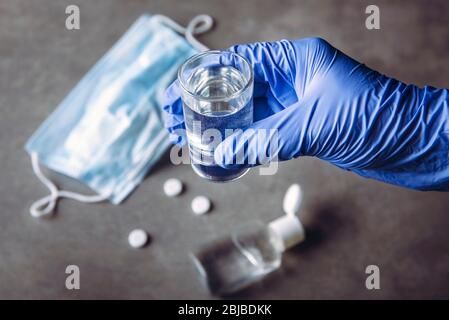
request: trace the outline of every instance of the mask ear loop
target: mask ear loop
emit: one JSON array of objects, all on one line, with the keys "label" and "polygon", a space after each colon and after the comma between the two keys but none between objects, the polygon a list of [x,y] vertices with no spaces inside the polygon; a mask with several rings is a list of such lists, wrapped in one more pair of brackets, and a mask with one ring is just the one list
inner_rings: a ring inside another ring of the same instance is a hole
[{"label": "mask ear loop", "polygon": [[205,51],[209,50],[209,48],[197,40],[195,36],[204,33],[208,31],[212,28],[213,24],[213,18],[208,15],[203,14],[195,16],[188,24],[187,27],[183,27],[173,20],[166,16],[162,15],[154,15],[153,17],[157,19],[162,23],[171,28],[177,32],[185,36],[186,40],[196,49],[200,51]]},{"label": "mask ear loop", "polygon": [[30,207],[30,214],[34,217],[41,217],[49,214],[53,212],[55,208],[57,200],[60,198],[67,198],[79,201],[79,202],[90,203],[102,202],[108,199],[110,195],[85,195],[65,190],[59,190],[56,185],[43,174],[40,168],[37,154],[32,152],[31,157],[32,167],[34,172],[37,177],[50,191],[50,195],[44,197],[34,202]]}]

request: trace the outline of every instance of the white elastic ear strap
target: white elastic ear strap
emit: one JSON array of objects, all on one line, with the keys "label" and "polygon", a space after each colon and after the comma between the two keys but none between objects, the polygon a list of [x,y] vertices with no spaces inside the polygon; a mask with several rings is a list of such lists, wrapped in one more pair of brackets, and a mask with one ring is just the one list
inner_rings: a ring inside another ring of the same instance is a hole
[{"label": "white elastic ear strap", "polygon": [[179,33],[185,36],[186,40],[195,48],[200,51],[205,51],[210,49],[204,45],[195,38],[195,35],[201,34],[206,32],[212,28],[213,24],[213,18],[208,15],[203,14],[195,16],[188,24],[187,27],[183,27],[173,20],[166,16],[162,15],[154,15],[153,17],[158,19],[162,23],[166,25],[174,30]]},{"label": "white elastic ear strap", "polygon": [[37,153],[32,153],[31,156],[32,167],[34,172],[37,177],[50,191],[50,195],[44,197],[36,201],[31,205],[30,210],[30,214],[34,217],[41,217],[50,214],[54,211],[58,198],[67,198],[76,200],[80,202],[89,203],[101,202],[107,200],[110,195],[85,195],[65,190],[61,190],[50,180],[43,174],[39,166]]}]

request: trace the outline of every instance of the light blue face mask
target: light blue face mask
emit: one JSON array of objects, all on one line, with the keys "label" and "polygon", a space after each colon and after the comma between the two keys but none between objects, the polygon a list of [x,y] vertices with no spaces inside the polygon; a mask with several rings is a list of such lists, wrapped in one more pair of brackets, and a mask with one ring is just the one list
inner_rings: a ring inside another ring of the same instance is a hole
[{"label": "light blue face mask", "polygon": [[[65,197],[84,202],[98,202],[108,199],[114,204],[120,203],[143,179],[147,171],[152,167],[169,145],[168,134],[164,128],[161,109],[164,91],[174,78],[181,63],[200,50],[207,49],[194,38],[195,34],[203,33],[212,27],[212,18],[205,15],[196,16],[189,24],[187,28],[183,28],[167,17],[158,15],[154,16],[144,15],[139,18],[113,47],[96,64],[84,77],[62,102],[55,111],[38,129],[29,140],[25,147],[32,159],[33,169],[37,176],[50,190],[50,194],[34,203],[29,210],[33,216],[40,216],[52,213],[58,198]],[[39,163],[53,170],[83,182],[99,195],[89,196],[58,189],[40,170]],[[176,33],[184,34],[186,39]]]}]

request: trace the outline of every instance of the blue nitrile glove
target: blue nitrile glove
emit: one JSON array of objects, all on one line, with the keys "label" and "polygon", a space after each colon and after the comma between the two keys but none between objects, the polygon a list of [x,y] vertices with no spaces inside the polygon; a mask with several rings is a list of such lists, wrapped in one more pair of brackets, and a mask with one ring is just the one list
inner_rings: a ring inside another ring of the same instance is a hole
[{"label": "blue nitrile glove", "polygon": [[[406,187],[424,190],[449,190],[449,93],[447,89],[437,89],[430,87],[419,88],[385,76],[352,59],[318,37],[300,40],[233,46],[230,50],[245,56],[254,66],[255,91],[254,98],[255,123],[249,129],[255,129],[255,134],[234,134],[222,142],[215,151],[215,162],[226,168],[235,165],[224,163],[224,159],[232,159],[243,146],[249,146],[244,158],[254,160],[269,144],[252,143],[257,137],[257,129],[278,129],[278,160],[287,160],[301,156],[314,156],[332,163],[341,168],[355,172],[363,176]],[[166,125],[172,134],[178,128],[183,128],[183,117],[178,87],[176,83],[167,90],[168,99]]]}]

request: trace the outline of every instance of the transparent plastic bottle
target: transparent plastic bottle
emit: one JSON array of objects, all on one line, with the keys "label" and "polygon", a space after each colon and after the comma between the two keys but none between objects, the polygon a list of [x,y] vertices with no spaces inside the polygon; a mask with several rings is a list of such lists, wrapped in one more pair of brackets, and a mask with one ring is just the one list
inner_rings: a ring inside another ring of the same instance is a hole
[{"label": "transparent plastic bottle", "polygon": [[299,209],[299,204],[294,204],[300,194],[299,185],[294,185],[289,189],[295,192],[287,192],[284,202],[284,211],[286,202],[290,202],[287,214],[272,221],[267,225],[260,222],[251,223],[239,228],[229,236],[204,246],[191,256],[204,284],[213,295],[223,295],[232,293],[250,285],[280,267],[283,252],[289,248],[304,240],[305,236],[303,226],[293,210]]}]

